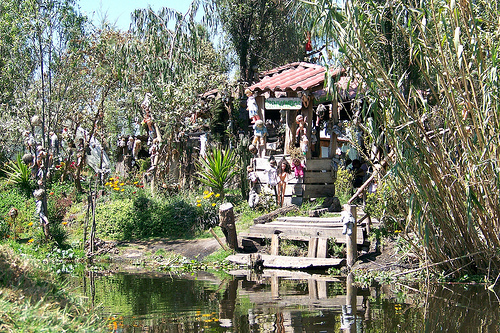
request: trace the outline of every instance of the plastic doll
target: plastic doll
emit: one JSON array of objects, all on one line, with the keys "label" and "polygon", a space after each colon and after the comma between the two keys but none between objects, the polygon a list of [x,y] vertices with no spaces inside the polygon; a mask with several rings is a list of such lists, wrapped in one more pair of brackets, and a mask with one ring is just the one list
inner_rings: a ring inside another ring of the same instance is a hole
[{"label": "plastic doll", "polygon": [[247,166],[247,170],[248,174],[247,176],[250,183],[250,185],[249,183],[251,189],[255,189],[258,179],[257,175],[254,170],[252,166]]},{"label": "plastic doll", "polygon": [[294,158],[292,162],[292,170],[294,171],[295,177],[296,178],[300,179],[304,177],[304,171],[306,168],[305,164],[298,158]]},{"label": "plastic doll", "polygon": [[290,165],[284,158],[280,161],[279,165],[278,178],[279,176],[278,189],[278,205],[282,207],[284,202],[284,197],[286,189],[289,173],[290,175],[291,169]]},{"label": "plastic doll", "polygon": [[296,120],[297,125],[296,136],[296,140],[297,144],[301,149],[302,153],[305,155],[308,149],[308,147],[309,141],[307,137],[306,120],[302,115],[297,115]]},{"label": "plastic doll", "polygon": [[264,145],[265,143],[265,138],[267,135],[267,129],[264,123],[265,122],[261,120],[257,120],[255,123],[254,128],[254,138],[252,144],[257,147],[259,145]]},{"label": "plastic doll", "polygon": [[246,88],[245,93],[247,96],[247,109],[249,113],[249,117],[252,121],[252,123],[257,123],[255,122],[261,118],[258,115],[258,106],[256,102],[255,98],[251,90]]},{"label": "plastic doll", "polygon": [[276,199],[276,201],[278,197],[277,190],[278,180],[277,167],[277,163],[273,156],[271,156],[269,163],[270,165],[268,169],[266,170],[268,175],[268,184],[271,189],[273,189]]}]

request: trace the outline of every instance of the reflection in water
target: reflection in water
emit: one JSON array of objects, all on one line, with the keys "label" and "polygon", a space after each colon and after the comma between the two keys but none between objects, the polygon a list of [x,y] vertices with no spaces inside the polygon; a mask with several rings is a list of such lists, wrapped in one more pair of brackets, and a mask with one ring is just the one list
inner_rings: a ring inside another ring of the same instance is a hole
[{"label": "reflection in water", "polygon": [[145,274],[117,274],[105,276],[89,273],[83,280],[73,281],[109,321],[109,332],[324,332],[499,332],[499,303],[496,295],[480,285],[432,285],[426,288],[419,286],[408,287],[395,285],[377,286],[363,289],[354,287],[352,275],[340,280],[329,276],[287,271],[267,270],[258,275],[248,272],[241,272],[235,276],[226,275],[222,278],[203,272],[181,276]]}]

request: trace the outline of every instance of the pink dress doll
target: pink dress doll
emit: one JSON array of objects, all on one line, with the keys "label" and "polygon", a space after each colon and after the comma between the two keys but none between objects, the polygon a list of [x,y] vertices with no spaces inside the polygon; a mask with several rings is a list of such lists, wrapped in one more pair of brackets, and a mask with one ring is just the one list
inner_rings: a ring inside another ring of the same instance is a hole
[{"label": "pink dress doll", "polygon": [[305,164],[298,158],[294,158],[293,160],[292,167],[293,172],[294,171],[296,179],[297,178],[303,178],[304,176],[304,171],[306,168]]}]

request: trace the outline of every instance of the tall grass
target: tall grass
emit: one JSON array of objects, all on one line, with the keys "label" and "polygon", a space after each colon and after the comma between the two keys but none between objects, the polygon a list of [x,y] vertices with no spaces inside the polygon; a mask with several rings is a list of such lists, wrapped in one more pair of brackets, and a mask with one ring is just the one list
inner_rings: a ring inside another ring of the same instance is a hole
[{"label": "tall grass", "polygon": [[500,137],[499,69],[500,31],[498,27],[499,3],[482,0],[461,2],[433,0],[423,2],[399,0],[387,2],[351,0],[340,9],[327,0],[318,0],[312,8],[316,10],[317,27],[338,46],[353,75],[363,82],[365,103],[364,116],[371,117],[378,125],[371,134],[374,142],[383,138],[385,153],[393,152],[388,179],[403,186],[404,190],[397,193],[402,204],[398,207],[406,217],[402,223],[415,251],[423,262],[442,263],[436,266],[452,275],[471,273],[489,274],[500,271],[499,161]]},{"label": "tall grass", "polygon": [[0,331],[5,332],[99,332],[104,330],[105,323],[94,314],[87,310],[81,299],[77,299],[60,287],[61,283],[47,270],[46,265],[42,266],[41,262],[30,259],[27,255],[21,256],[6,245],[0,245]]}]

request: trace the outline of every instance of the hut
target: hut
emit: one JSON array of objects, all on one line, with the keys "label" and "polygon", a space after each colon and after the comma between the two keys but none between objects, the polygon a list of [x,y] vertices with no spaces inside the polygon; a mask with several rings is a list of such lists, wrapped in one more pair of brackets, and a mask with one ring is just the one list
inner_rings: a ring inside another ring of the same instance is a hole
[{"label": "hut", "polygon": [[301,204],[303,199],[334,196],[336,173],[339,162],[337,152],[339,145],[339,120],[350,119],[351,110],[350,97],[356,94],[357,85],[346,77],[343,69],[332,70],[328,75],[334,77],[339,91],[338,98],[331,98],[324,89],[325,78],[328,70],[320,65],[302,62],[295,62],[260,73],[258,82],[248,87],[252,97],[257,105],[257,118],[263,121],[266,126],[267,134],[265,142],[257,142],[256,157],[253,161],[253,169],[262,183],[267,184],[266,172],[269,168],[269,159],[272,155],[277,162],[284,156],[291,164],[291,157],[298,157],[305,162],[306,167],[303,177],[290,177],[286,187],[284,204],[290,203]]}]

